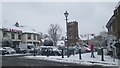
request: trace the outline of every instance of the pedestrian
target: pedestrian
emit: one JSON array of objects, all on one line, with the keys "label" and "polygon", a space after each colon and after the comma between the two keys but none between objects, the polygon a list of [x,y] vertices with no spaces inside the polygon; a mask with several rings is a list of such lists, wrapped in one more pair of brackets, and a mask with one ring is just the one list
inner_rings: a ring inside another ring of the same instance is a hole
[{"label": "pedestrian", "polygon": [[94,53],[94,45],[92,44],[90,45],[91,53],[91,58],[95,58]]}]

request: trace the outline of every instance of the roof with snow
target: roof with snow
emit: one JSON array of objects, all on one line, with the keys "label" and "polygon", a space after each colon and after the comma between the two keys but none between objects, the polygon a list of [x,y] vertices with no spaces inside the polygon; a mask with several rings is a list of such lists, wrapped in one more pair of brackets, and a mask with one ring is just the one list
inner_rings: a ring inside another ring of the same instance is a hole
[{"label": "roof with snow", "polygon": [[28,26],[23,26],[18,24],[17,26],[15,25],[17,22],[13,24],[7,22],[3,22],[5,23],[2,23],[2,30],[3,28],[12,29],[20,30],[24,33],[33,33],[38,34],[38,32],[34,31],[36,30]]},{"label": "roof with snow", "polygon": [[12,29],[21,30],[21,31],[23,30],[17,27],[13,24],[7,22],[3,22],[5,23],[2,23],[2,28]]},{"label": "roof with snow", "polygon": [[34,31],[36,30],[32,28],[27,26],[19,26],[21,27],[17,27],[21,29],[23,33],[34,33],[38,34],[38,32]]}]

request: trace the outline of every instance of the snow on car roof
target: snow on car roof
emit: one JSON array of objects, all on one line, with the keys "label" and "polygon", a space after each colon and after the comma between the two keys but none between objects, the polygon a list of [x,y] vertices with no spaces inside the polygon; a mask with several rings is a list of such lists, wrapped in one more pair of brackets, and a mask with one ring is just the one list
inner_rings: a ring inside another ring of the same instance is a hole
[{"label": "snow on car roof", "polygon": [[1,50],[6,50],[1,47],[0,48],[0,49]]},{"label": "snow on car roof", "polygon": [[40,48],[52,48],[54,52],[55,51],[59,51],[57,47],[53,46],[40,46]]},{"label": "snow on car roof", "polygon": [[57,48],[54,46],[39,46],[42,47],[46,47],[46,48],[50,47],[53,48]]},{"label": "snow on car roof", "polygon": [[5,48],[12,48],[10,47],[2,47]]},{"label": "snow on car roof", "polygon": [[2,48],[8,51],[15,51],[13,48],[9,47],[4,47]]}]

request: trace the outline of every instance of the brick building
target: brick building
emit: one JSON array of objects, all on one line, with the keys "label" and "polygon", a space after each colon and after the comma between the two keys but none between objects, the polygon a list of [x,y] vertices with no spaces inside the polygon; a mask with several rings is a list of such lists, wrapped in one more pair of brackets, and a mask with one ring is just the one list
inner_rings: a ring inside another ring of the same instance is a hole
[{"label": "brick building", "polygon": [[77,44],[75,43],[77,43],[79,38],[78,35],[78,22],[76,21],[71,21],[73,22],[68,22],[67,25],[67,31],[68,43],[69,46],[73,46]]},{"label": "brick building", "polygon": [[[115,8],[113,16],[111,17],[106,26],[108,30],[108,35],[112,35],[115,36],[117,41],[120,41],[120,1],[117,6]],[[117,56],[119,53],[120,55],[120,48],[116,47]],[[113,41],[114,41],[114,40],[113,39]]]},{"label": "brick building", "polygon": [[120,38],[120,6],[119,6],[114,10],[114,14],[113,15],[108,22],[106,26],[108,29],[108,33],[109,35],[113,35],[116,36],[117,40],[119,40]]}]

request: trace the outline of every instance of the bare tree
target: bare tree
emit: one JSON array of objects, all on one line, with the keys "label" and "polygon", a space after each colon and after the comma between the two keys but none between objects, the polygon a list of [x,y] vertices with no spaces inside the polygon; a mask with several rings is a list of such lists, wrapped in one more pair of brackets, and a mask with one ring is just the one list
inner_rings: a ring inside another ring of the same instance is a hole
[{"label": "bare tree", "polygon": [[43,38],[43,34],[44,33],[40,32],[39,33],[38,39],[41,40]]},{"label": "bare tree", "polygon": [[40,45],[44,45],[44,41],[43,43],[42,39],[51,38],[46,34],[41,33],[43,32],[39,32],[38,39],[40,41]]},{"label": "bare tree", "polygon": [[39,32],[39,36],[38,39],[40,40],[45,38],[49,38],[49,35],[45,34],[44,34],[41,32]]},{"label": "bare tree", "polygon": [[57,24],[51,24],[49,30],[48,28],[48,33],[52,39],[55,46],[57,45],[57,42],[61,35],[61,31],[62,31],[59,25]]},{"label": "bare tree", "polygon": [[50,38],[50,36],[46,34],[45,35],[44,33],[43,38]]}]

